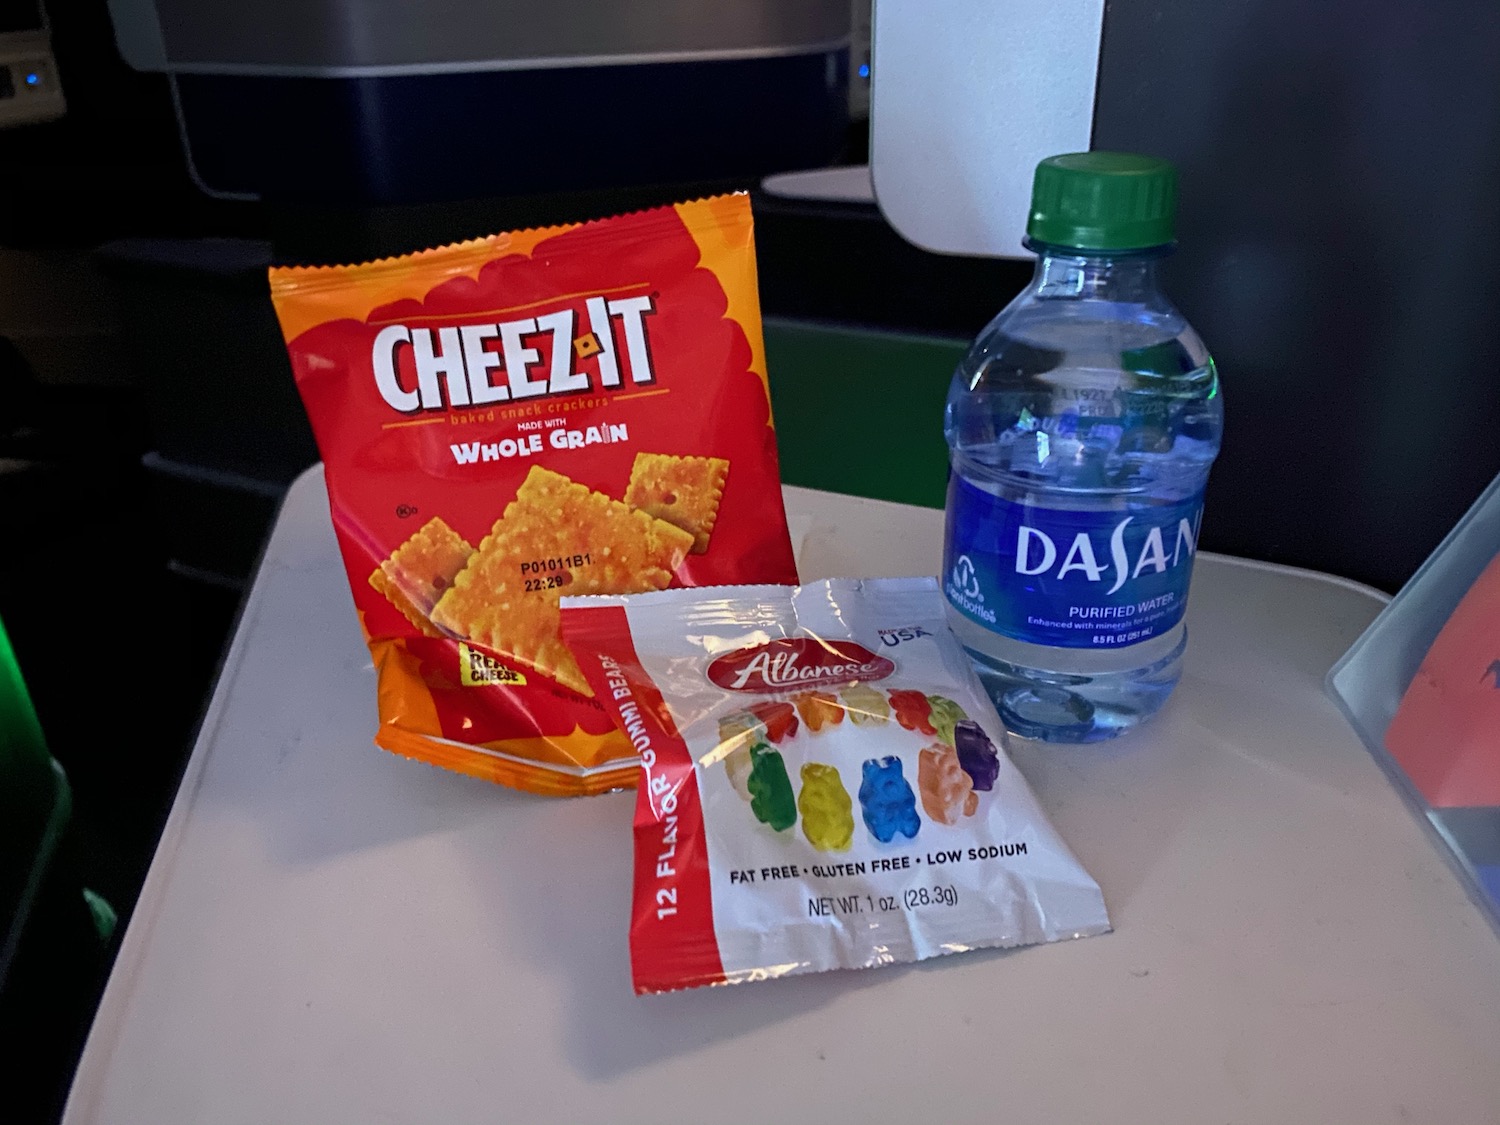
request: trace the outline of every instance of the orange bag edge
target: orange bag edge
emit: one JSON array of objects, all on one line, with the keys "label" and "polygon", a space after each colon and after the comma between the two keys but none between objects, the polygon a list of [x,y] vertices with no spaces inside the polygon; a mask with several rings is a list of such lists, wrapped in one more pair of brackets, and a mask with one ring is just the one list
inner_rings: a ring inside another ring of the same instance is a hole
[{"label": "orange bag edge", "polygon": [[[365,637],[376,671],[380,725],[374,740],[377,745],[398,755],[527,791],[551,796],[588,795],[635,786],[635,764],[612,768],[606,763],[634,755],[630,745],[617,730],[603,737],[578,733],[475,744],[457,743],[439,736],[439,722],[420,674],[408,666],[409,657],[403,638]],[[578,759],[600,756],[603,743],[616,742],[622,752],[593,767],[579,764]],[[581,753],[574,753],[569,743],[577,743]]]},{"label": "orange bag edge", "polygon": [[395,755],[541,796],[592,796],[636,787],[639,768],[637,764],[580,775],[558,771],[534,760],[523,763],[467,745],[454,744],[414,731],[384,724],[375,735],[374,745]]},{"label": "orange bag edge", "polygon": [[[582,221],[494,233],[398,255],[334,265],[271,265],[267,271],[269,290],[285,343],[289,345],[302,333],[327,320],[341,317],[364,318],[374,309],[410,295],[414,284],[427,290],[456,275],[472,276],[497,254],[531,255],[537,244],[569,231],[598,231],[605,241],[615,237],[610,224],[619,219],[656,213],[676,215],[692,232],[701,254],[700,264],[723,278],[722,268],[747,249],[751,252],[747,294],[741,283],[726,289],[731,305],[725,316],[738,321],[749,337],[753,355],[752,369],[767,381],[760,321],[758,279],[753,259],[753,215],[748,191],[742,190],[617,213]],[[705,232],[720,230],[720,242],[707,242]],[[740,314],[754,311],[754,333]]]}]

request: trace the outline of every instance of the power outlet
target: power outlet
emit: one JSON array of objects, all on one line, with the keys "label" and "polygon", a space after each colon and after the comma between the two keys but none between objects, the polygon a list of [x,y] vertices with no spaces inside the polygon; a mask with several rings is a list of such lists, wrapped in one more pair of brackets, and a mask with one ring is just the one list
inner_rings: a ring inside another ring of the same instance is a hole
[{"label": "power outlet", "polygon": [[0,128],[36,123],[62,117],[66,111],[66,103],[47,32],[43,29],[0,33]]}]

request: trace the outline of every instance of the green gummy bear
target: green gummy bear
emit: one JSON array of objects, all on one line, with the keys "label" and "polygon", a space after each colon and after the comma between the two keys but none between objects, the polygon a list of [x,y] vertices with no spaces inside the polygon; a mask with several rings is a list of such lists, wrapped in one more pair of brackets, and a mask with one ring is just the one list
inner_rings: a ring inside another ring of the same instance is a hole
[{"label": "green gummy bear", "polygon": [[931,712],[929,720],[941,740],[948,745],[954,745],[956,723],[969,717],[955,701],[939,695],[928,695]]},{"label": "green gummy bear", "polygon": [[751,747],[751,769],[747,784],[751,794],[751,808],[756,818],[776,831],[782,831],[792,826],[798,819],[795,798],[782,755],[777,751],[762,742]]}]

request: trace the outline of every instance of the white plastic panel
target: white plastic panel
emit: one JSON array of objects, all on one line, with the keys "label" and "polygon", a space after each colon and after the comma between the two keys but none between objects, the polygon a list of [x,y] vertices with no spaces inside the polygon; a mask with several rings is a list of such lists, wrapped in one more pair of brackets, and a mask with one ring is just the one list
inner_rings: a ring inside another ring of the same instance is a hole
[{"label": "white plastic panel", "polygon": [[1089,149],[1104,0],[876,0],[872,36],[871,159],[875,195],[881,211],[902,236],[924,249],[953,254],[1020,257],[1033,168],[1044,156]]},{"label": "white plastic panel", "polygon": [[765,178],[761,186],[767,193],[784,198],[868,204],[874,201],[870,179],[870,168],[866,165],[842,165],[829,168],[775,174]]}]

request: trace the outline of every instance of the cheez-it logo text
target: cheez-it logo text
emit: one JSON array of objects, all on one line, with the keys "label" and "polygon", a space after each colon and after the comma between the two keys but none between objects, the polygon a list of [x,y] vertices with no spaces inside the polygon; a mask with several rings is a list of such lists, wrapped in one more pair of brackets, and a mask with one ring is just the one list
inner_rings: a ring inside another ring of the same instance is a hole
[{"label": "cheez-it logo text", "polygon": [[[375,382],[382,399],[394,410],[406,414],[578,393],[654,382],[646,318],[656,311],[650,295],[608,299],[602,296],[587,297],[581,319],[572,308],[506,321],[431,328],[392,324],[382,328],[375,337],[371,356]],[[575,346],[575,332],[582,326],[583,334]]]}]

